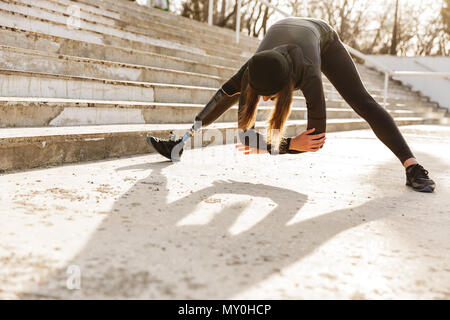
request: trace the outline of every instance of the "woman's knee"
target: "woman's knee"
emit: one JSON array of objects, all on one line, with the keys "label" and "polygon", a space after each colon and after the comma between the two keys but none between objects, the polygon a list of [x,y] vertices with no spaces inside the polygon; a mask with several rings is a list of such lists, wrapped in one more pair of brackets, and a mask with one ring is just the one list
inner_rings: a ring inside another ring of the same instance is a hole
[{"label": "woman's knee", "polygon": [[349,104],[355,112],[359,115],[364,118],[369,117],[380,115],[380,113],[384,113],[385,110],[370,96],[366,96],[359,99],[351,100],[353,101],[348,101]]}]

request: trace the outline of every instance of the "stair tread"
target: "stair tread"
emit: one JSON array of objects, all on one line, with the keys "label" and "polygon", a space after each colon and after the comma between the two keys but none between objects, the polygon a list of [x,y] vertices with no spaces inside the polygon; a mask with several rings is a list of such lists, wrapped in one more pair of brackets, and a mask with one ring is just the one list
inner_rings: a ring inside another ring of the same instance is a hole
[{"label": "stair tread", "polygon": [[[61,104],[67,107],[119,107],[123,108],[144,107],[152,108],[156,107],[179,108],[196,108],[200,109],[206,106],[205,104],[185,103],[148,102],[139,101],[101,100],[57,98],[25,97],[0,97],[0,105],[7,106],[17,104],[27,104],[51,106],[61,106]],[[353,111],[352,107],[346,106],[340,107],[327,107],[326,110],[336,112],[346,112]],[[415,113],[420,111],[408,109],[389,109],[388,112],[405,113]],[[273,105],[259,105],[257,110],[269,110],[273,109]],[[294,111],[298,110],[307,111],[307,107],[296,107],[292,106],[290,110]],[[238,105],[234,105],[230,109],[237,109]]]},{"label": "stair tread", "polygon": [[[115,134],[121,134],[135,132],[144,132],[189,129],[193,124],[186,124],[175,123],[171,124],[127,124],[105,125],[66,126],[64,127],[32,127],[10,128],[0,128],[0,139],[30,138],[34,138],[54,136],[81,136],[85,135],[89,136]],[[216,122],[203,129],[214,129],[237,128],[237,122]],[[353,119],[347,118],[345,119],[329,119],[326,123],[335,123],[364,122],[364,119]],[[287,120],[286,126],[293,125],[302,125],[306,124],[307,120]],[[399,121],[404,120],[417,121],[425,119],[421,117],[394,117]],[[262,121],[256,121],[256,127],[265,127],[266,122]]]}]

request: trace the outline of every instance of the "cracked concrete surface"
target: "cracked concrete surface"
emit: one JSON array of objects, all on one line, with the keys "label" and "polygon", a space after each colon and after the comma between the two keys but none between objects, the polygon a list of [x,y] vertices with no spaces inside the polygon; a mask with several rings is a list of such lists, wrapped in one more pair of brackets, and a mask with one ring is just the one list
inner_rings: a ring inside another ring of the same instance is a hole
[{"label": "cracked concrete surface", "polygon": [[[417,158],[438,185],[434,194],[417,193],[406,187],[404,170],[400,163],[370,130],[330,133],[323,149],[316,153],[274,156],[238,154],[233,145],[217,146],[185,151],[182,162],[170,163],[157,154],[0,174],[0,224],[0,299],[71,299],[90,298],[185,299],[450,299],[450,148],[450,126],[423,125],[400,127]],[[78,266],[81,272],[81,290],[70,290],[66,287],[69,266]]]}]

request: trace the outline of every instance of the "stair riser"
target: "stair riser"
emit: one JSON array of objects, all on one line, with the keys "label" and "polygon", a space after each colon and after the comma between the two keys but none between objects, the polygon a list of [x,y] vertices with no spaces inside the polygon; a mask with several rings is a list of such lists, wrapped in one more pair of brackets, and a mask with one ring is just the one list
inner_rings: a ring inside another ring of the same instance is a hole
[{"label": "stair riser", "polygon": [[[10,75],[0,74],[0,95],[4,97],[31,97],[54,98],[69,98],[82,99],[105,100],[132,100],[153,102],[155,98],[155,89],[151,86],[138,86],[134,85],[130,86],[120,85],[103,81],[99,81],[67,78],[55,78],[51,77],[45,78],[38,76],[33,77],[20,75]],[[186,91],[185,96],[188,96]]]},{"label": "stair riser", "polygon": [[[147,143],[145,137],[149,134],[166,138],[169,134],[168,130],[150,131],[107,134],[73,135],[38,137],[23,139],[0,139],[0,170],[24,169],[44,166],[93,160],[99,160],[114,157],[127,156],[155,152],[153,148]],[[221,137],[224,143],[230,141],[229,137],[233,137],[235,142],[237,137],[236,126],[232,131],[224,129],[206,129],[202,131],[204,137],[201,141],[203,146],[209,145],[212,136]],[[350,122],[346,123],[329,124],[326,128],[328,132],[368,129],[368,124],[364,122]],[[305,130],[307,126],[303,125],[289,125],[286,129],[286,136],[295,135]],[[397,123],[401,125],[418,124],[431,121],[418,120],[406,120]],[[217,136],[219,130],[221,135]],[[216,143],[220,143],[220,139]]]}]

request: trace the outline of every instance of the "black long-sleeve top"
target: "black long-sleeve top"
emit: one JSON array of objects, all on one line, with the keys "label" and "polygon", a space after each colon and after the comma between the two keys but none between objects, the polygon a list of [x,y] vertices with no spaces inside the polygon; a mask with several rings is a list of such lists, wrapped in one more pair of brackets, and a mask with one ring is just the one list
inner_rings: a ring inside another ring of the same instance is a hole
[{"label": "black long-sleeve top", "polygon": [[[323,20],[308,18],[293,17],[280,20],[272,25],[258,47],[256,52],[272,49],[276,50],[283,54],[291,64],[295,88],[301,90],[305,98],[307,107],[307,116],[308,122],[307,129],[316,128],[314,134],[326,132],[326,105],[321,75],[321,55],[334,40],[338,37],[335,31]],[[246,62],[235,75],[230,78],[222,87],[223,92],[230,96],[240,92],[242,76],[247,68],[248,62]]]}]

